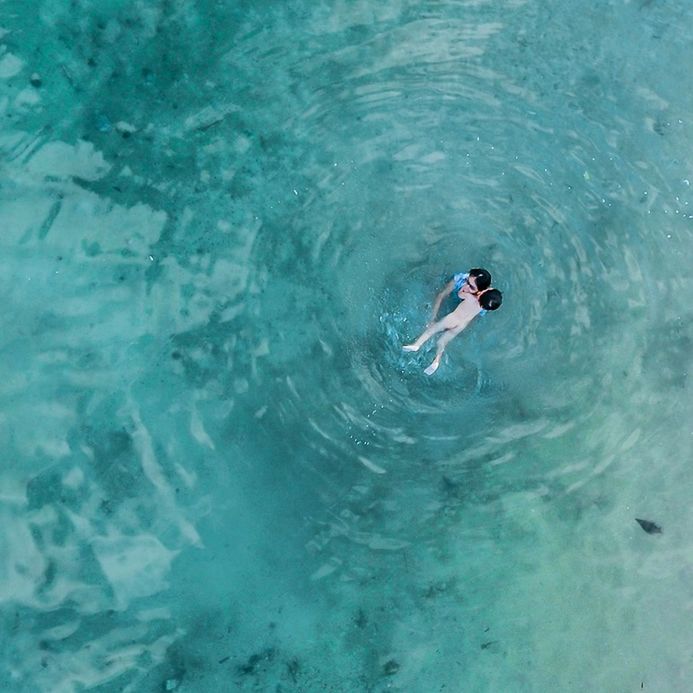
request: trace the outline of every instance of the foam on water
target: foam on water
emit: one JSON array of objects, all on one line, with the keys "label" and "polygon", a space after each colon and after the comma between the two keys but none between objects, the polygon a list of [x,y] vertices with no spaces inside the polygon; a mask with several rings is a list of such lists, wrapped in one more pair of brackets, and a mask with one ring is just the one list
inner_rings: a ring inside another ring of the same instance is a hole
[{"label": "foam on water", "polygon": [[[95,4],[5,1],[0,14],[0,229],[0,416],[1,688],[8,691],[319,690],[481,691],[686,690],[690,689],[691,520],[691,365],[692,98],[688,84],[691,8],[684,1],[583,3],[498,2],[270,3],[112,1]],[[505,296],[502,310],[479,319],[452,343],[436,376],[421,374],[432,353],[400,351],[426,324],[434,294],[452,272],[487,265]],[[635,516],[663,526],[661,536],[643,533]]]}]

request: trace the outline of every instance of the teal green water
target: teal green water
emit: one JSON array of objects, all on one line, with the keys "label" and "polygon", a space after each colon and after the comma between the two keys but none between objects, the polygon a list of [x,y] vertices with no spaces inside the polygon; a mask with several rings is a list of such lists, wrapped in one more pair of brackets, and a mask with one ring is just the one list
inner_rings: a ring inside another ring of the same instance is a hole
[{"label": "teal green water", "polygon": [[[6,0],[0,4],[0,455],[0,688],[4,691],[395,691],[691,691],[692,682],[693,520],[692,278],[693,174],[692,5],[684,0],[612,0],[602,3],[526,0],[277,2]],[[490,269],[506,301],[453,342],[437,375],[421,374],[431,354],[403,355],[400,346],[422,330],[433,295],[447,275],[479,264]],[[645,534],[635,517],[660,524],[662,534]]]}]

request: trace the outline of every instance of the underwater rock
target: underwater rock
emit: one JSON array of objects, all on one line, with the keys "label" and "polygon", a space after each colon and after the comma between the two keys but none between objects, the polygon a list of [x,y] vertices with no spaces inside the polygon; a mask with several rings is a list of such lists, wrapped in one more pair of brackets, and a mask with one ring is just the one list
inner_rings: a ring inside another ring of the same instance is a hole
[{"label": "underwater rock", "polygon": [[390,659],[383,665],[383,669],[384,675],[388,676],[392,676],[399,670],[400,666],[398,662],[394,659]]},{"label": "underwater rock", "polygon": [[252,654],[245,663],[237,666],[236,668],[238,675],[249,675],[254,673],[259,665],[264,661],[270,661],[274,658],[275,652],[274,648],[270,647],[260,653]]},{"label": "underwater rock", "polygon": [[646,520],[635,518],[638,523],[646,533],[651,534],[662,534],[662,528],[653,522]]},{"label": "underwater rock", "polygon": [[42,83],[41,76],[37,73],[35,72],[31,75],[30,80],[30,84],[36,88],[37,88],[41,87]]},{"label": "underwater rock", "polygon": [[298,675],[300,667],[300,664],[297,658],[293,658],[286,662],[286,667],[287,673],[293,683],[297,682]]},{"label": "underwater rock", "polygon": [[359,608],[358,612],[354,618],[354,624],[360,629],[365,628],[368,624],[368,618],[366,614],[363,609]]},{"label": "underwater rock", "polygon": [[115,126],[116,131],[124,138],[129,138],[133,133],[137,132],[137,128],[129,123],[122,121],[118,121]]},{"label": "underwater rock", "polygon": [[448,501],[463,500],[466,492],[468,491],[468,485],[463,484],[461,481],[456,481],[449,477],[450,476],[443,475],[441,481],[441,488],[444,499]]},{"label": "underwater rock", "polygon": [[249,657],[247,661],[243,664],[238,666],[237,669],[238,674],[245,675],[252,674],[255,670],[261,659],[260,655],[254,654]]}]

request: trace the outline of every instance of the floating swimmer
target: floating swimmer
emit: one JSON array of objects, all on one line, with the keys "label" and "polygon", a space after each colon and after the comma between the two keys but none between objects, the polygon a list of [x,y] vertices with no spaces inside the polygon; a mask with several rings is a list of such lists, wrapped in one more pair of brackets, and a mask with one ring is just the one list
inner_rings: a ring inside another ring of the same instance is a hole
[{"label": "floating swimmer", "polygon": [[[443,332],[437,343],[437,348],[434,360],[424,371],[427,375],[432,375],[438,368],[446,346],[451,340],[467,327],[474,317],[499,308],[502,303],[502,295],[500,291],[491,287],[491,275],[486,269],[474,268],[465,273],[455,274],[452,279],[437,295],[433,306],[432,317],[425,330],[413,343],[403,346],[404,351],[417,352],[422,345],[436,333]],[[440,320],[435,321],[443,299],[454,291],[461,300],[457,308]]]}]

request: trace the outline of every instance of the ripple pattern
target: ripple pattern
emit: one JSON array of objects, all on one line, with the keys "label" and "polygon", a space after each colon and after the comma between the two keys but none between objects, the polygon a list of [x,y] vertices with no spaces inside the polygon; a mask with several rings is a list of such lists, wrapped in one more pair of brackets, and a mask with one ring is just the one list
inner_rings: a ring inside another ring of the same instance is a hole
[{"label": "ripple pattern", "polygon": [[[685,610],[671,605],[690,602],[689,490],[691,328],[689,250],[693,224],[688,76],[691,9],[685,2],[578,4],[506,0],[295,3],[199,2],[37,3],[35,15],[10,0],[0,33],[1,289],[7,310],[0,315],[3,556],[3,690],[345,690],[480,690],[571,690],[577,680],[606,691],[646,681],[659,690],[688,690]],[[421,373],[431,353],[404,354],[400,347],[423,329],[435,294],[453,272],[486,265],[505,296],[502,310],[479,319],[453,342],[435,378]],[[666,527],[659,545],[643,544],[630,515],[646,513]],[[573,657],[558,649],[569,638]],[[663,614],[673,634],[660,633]]]}]

